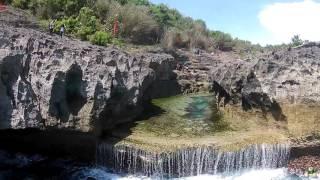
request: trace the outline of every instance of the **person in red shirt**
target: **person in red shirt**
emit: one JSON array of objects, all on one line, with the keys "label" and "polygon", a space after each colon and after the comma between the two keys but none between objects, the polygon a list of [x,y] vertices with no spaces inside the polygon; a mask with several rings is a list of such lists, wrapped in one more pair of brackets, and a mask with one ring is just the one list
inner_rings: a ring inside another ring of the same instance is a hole
[{"label": "person in red shirt", "polygon": [[0,12],[3,12],[7,10],[7,8],[5,4],[4,0],[0,0]]},{"label": "person in red shirt", "polygon": [[119,25],[118,16],[119,15],[115,16],[114,25],[113,29],[113,33],[114,37],[117,37],[119,32]]}]

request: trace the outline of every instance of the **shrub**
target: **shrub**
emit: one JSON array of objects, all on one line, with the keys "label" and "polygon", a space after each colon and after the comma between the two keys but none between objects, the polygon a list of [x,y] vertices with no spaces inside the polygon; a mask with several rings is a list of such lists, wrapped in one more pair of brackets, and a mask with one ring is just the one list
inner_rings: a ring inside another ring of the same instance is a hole
[{"label": "shrub", "polygon": [[97,2],[94,7],[95,12],[96,16],[100,18],[100,22],[103,23],[103,27],[105,31],[107,31],[111,32],[113,29],[114,22],[117,15],[118,16],[120,13],[122,8],[123,8],[117,1],[109,0],[97,0]]},{"label": "shrub", "polygon": [[82,40],[89,40],[91,35],[95,33],[96,31],[100,29],[100,24],[99,24],[97,19],[94,15],[92,10],[86,7],[82,8],[78,16],[77,17],[73,17],[73,16],[56,21],[55,26],[54,32],[59,32],[61,26],[65,24],[66,29],[66,33],[73,35],[71,36],[76,36],[78,37]]},{"label": "shrub", "polygon": [[196,48],[207,49],[210,45],[211,47],[212,43],[211,39],[208,35],[208,31],[203,21],[196,21],[189,24],[187,25],[190,26],[187,30],[181,30],[176,28],[172,28],[166,31],[162,40],[162,45],[166,48]]},{"label": "shrub", "polygon": [[72,17],[68,17],[70,18],[66,19],[64,23],[65,25],[68,29],[67,29],[69,33],[74,35],[75,34],[76,34],[79,29],[79,25],[80,25],[78,20],[76,19],[78,18]]},{"label": "shrub", "polygon": [[89,27],[85,26],[81,26],[78,30],[76,35],[82,40],[84,41],[89,39],[90,35],[91,35],[95,32]]},{"label": "shrub", "polygon": [[94,5],[95,14],[100,18],[101,22],[102,22],[106,21],[109,16],[111,4],[111,2],[106,0],[97,0],[95,6]]},{"label": "shrub", "polygon": [[121,4],[122,5],[128,4],[129,3],[142,6],[149,6],[150,4],[151,3],[147,0],[114,0],[117,2]]},{"label": "shrub", "polygon": [[121,35],[126,38],[130,40],[131,42],[139,44],[152,44],[157,42],[160,37],[159,28],[158,24],[157,23],[152,17],[149,13],[148,9],[146,7],[133,5],[134,4],[127,4],[121,9],[119,19],[121,21],[122,25]]},{"label": "shrub", "polygon": [[150,4],[151,3],[147,0],[128,0],[128,2],[136,5],[143,6],[149,6]]},{"label": "shrub", "polygon": [[150,10],[150,11],[152,15],[155,19],[161,26],[162,27],[166,28],[173,27],[177,27],[177,25],[183,18],[181,14],[176,10],[175,9],[171,9],[167,6],[165,4],[161,4],[159,5],[151,5]]},{"label": "shrub", "polygon": [[208,31],[205,22],[201,20],[197,20],[193,22],[192,27],[189,31],[190,43],[189,47],[191,48],[195,48],[206,49],[210,46],[212,45],[211,39],[208,35]]},{"label": "shrub", "polygon": [[121,4],[122,5],[124,5],[128,3],[128,0],[114,0],[117,2]]},{"label": "shrub", "polygon": [[63,5],[64,3],[64,11],[66,16],[71,16],[75,15],[84,7],[88,5],[87,2],[87,0],[64,0]]},{"label": "shrub", "polygon": [[112,37],[109,33],[102,31],[99,31],[95,32],[95,34],[91,36],[90,41],[94,44],[102,46],[104,46],[112,42]]},{"label": "shrub", "polygon": [[27,9],[28,7],[28,5],[29,1],[27,0],[12,0],[12,5],[15,7],[23,9]]},{"label": "shrub", "polygon": [[97,18],[94,15],[94,14],[93,10],[87,7],[83,7],[80,11],[79,15],[77,18],[79,28],[77,34],[81,39],[82,40],[88,40],[90,35],[94,34],[97,30],[98,24]]},{"label": "shrub", "polygon": [[299,35],[294,35],[296,36],[293,36],[291,40],[291,44],[289,45],[294,46],[298,46],[303,44],[303,40],[301,39]]},{"label": "shrub", "polygon": [[112,40],[112,44],[117,45],[115,46],[123,47],[124,46],[124,42],[120,39],[115,38]]},{"label": "shrub", "polygon": [[207,49],[211,44],[210,38],[207,36],[203,34],[199,33],[195,33],[193,32],[194,34],[190,36],[190,43],[189,48],[194,48]]},{"label": "shrub", "polygon": [[179,48],[186,48],[189,46],[190,42],[188,35],[186,33],[174,28],[172,28],[170,29],[165,31],[164,38],[163,36],[162,42],[161,40],[163,46],[168,49]]},{"label": "shrub", "polygon": [[44,30],[47,30],[49,26],[49,20],[40,20],[38,24],[39,24],[40,28]]},{"label": "shrub", "polygon": [[228,51],[232,50],[235,45],[235,41],[234,43],[233,39],[230,34],[224,33],[220,31],[215,31],[211,32],[211,37],[213,38],[215,45],[216,48],[223,51]]},{"label": "shrub", "polygon": [[62,4],[64,4],[63,0],[42,0],[44,1],[40,1],[39,3],[42,9],[44,18],[60,18],[64,16],[64,10]]},{"label": "shrub", "polygon": [[95,19],[94,11],[91,9],[87,7],[82,7],[80,11],[78,16],[78,20],[82,25],[86,26],[90,26],[95,25],[95,22],[93,22]]},{"label": "shrub", "polygon": [[[58,20],[55,22],[54,31],[56,33],[58,33],[60,30],[61,26],[65,24],[66,23],[66,19],[61,19],[63,20]],[[65,25],[67,29],[65,30],[68,31],[70,30],[67,28],[70,28]]]},{"label": "shrub", "polygon": [[56,21],[55,24],[54,32],[58,32],[60,31],[60,27],[63,25],[65,25],[66,29],[69,34],[75,35],[79,29],[79,23],[77,19],[78,18],[72,17],[68,17],[70,18],[67,18],[59,20]]}]

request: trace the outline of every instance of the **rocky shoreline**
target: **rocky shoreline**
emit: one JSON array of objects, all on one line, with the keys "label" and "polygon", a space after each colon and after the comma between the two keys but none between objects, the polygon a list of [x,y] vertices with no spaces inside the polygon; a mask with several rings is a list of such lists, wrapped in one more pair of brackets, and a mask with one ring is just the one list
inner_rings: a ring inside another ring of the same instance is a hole
[{"label": "rocky shoreline", "polygon": [[311,177],[319,177],[320,179],[320,157],[318,156],[303,156],[305,157],[300,157],[296,159],[290,161],[288,165],[288,172],[291,174],[295,174],[300,176]]}]

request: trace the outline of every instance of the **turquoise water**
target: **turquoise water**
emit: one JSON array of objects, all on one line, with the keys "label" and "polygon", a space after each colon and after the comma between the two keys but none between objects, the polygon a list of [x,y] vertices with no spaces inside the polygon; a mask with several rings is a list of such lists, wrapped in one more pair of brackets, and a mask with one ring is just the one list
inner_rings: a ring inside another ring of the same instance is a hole
[{"label": "turquoise water", "polygon": [[[138,120],[137,125],[135,126],[133,131],[148,133],[149,132],[153,134],[165,137],[166,136],[176,137],[179,136],[186,136],[190,137],[210,135],[214,134],[222,131],[229,130],[228,124],[224,121],[216,106],[215,100],[214,96],[207,94],[199,94],[197,95],[190,95],[176,96],[167,98],[157,99],[153,100],[152,103],[156,110],[161,112],[161,113],[143,118],[142,120]],[[146,113],[150,113],[149,111]]]},{"label": "turquoise water", "polygon": [[195,120],[200,119],[204,119],[209,117],[211,113],[213,108],[213,104],[214,100],[212,96],[194,96],[196,97],[191,97],[192,101],[188,106],[186,109],[187,114],[186,115],[187,118]]}]

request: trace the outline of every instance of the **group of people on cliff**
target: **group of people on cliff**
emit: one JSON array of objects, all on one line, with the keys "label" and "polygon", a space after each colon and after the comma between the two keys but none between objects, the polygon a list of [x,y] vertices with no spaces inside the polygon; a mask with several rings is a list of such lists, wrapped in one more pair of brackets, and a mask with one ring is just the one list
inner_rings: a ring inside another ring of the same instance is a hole
[{"label": "group of people on cliff", "polygon": [[[49,30],[50,34],[54,33],[55,25],[56,24],[56,20],[51,20],[49,24]],[[60,27],[59,34],[61,38],[62,38],[65,32],[66,28],[64,24],[63,23]]]}]

